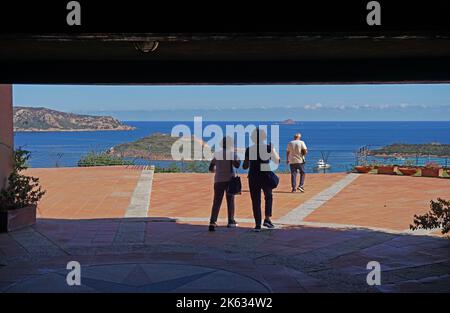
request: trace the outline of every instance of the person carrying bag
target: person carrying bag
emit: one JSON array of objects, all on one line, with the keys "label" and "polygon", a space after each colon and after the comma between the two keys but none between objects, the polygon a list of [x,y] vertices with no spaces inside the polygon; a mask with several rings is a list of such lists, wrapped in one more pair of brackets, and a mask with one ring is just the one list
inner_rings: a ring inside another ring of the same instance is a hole
[{"label": "person carrying bag", "polygon": [[[255,221],[255,231],[257,232],[261,231],[262,218],[261,205],[261,190],[264,194],[265,206],[265,216],[263,226],[270,228],[275,228],[271,220],[273,199],[272,190],[278,186],[279,182],[279,178],[270,168],[270,162],[271,160],[276,163],[280,163],[280,157],[272,145],[268,145],[265,143],[266,137],[266,132],[262,129],[256,128],[252,134],[252,140],[255,144],[247,148],[245,154],[245,159],[243,165],[243,169],[249,169],[248,174],[249,186],[252,203],[252,208]],[[267,151],[267,158],[261,158],[260,151],[265,151]]]},{"label": "person carrying bag", "polygon": [[225,195],[228,209],[228,222],[227,227],[231,228],[239,226],[234,219],[235,209],[234,195],[240,194],[242,186],[241,187],[240,177],[234,173],[233,167],[239,168],[240,162],[234,150],[234,145],[232,139],[229,137],[224,137],[222,141],[222,149],[214,153],[214,157],[211,162],[208,170],[215,173],[214,178],[214,197],[211,212],[209,231],[215,231],[217,226],[217,221],[223,198]]},{"label": "person carrying bag", "polygon": [[[265,171],[261,171],[263,182],[264,185],[271,189],[275,189],[278,187],[279,181],[279,177],[271,170],[267,170]],[[268,153],[271,153],[272,148],[271,145],[268,145]]]},{"label": "person carrying bag", "polygon": [[241,179],[238,173],[238,169],[237,168],[235,173],[233,163],[234,162],[230,162],[230,168],[233,175],[232,176],[229,182],[227,190],[227,194],[232,195],[240,195],[242,192],[242,186]]}]

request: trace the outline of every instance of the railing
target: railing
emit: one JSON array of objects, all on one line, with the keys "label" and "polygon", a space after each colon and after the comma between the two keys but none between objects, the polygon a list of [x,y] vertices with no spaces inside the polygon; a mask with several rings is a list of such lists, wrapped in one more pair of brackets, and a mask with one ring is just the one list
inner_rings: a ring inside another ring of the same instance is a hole
[{"label": "railing", "polygon": [[[438,158],[430,156],[418,155],[413,157],[401,158],[386,157],[386,158],[372,156],[366,152],[366,148],[357,150],[343,149],[326,150],[314,149],[309,150],[306,160],[305,168],[306,172],[351,172],[355,165],[372,164],[389,164],[422,166],[430,162],[434,162],[439,164],[443,167],[448,168],[449,162],[448,158]],[[116,161],[112,159],[107,165],[123,165],[146,166],[154,165],[158,171],[179,172],[208,172],[208,161],[184,161],[162,160],[151,160],[151,158],[138,158],[120,157],[120,154]],[[79,166],[79,160],[88,154],[94,152],[101,155],[102,151],[80,152],[60,152],[56,149],[51,151],[45,150],[39,150],[31,151],[30,166],[35,168],[64,167],[74,167]],[[280,151],[281,162],[276,170],[278,172],[288,172],[290,167],[286,164],[285,151]],[[104,161],[99,161],[95,158],[92,158],[91,162],[86,162],[83,166],[98,166],[105,165]],[[322,168],[318,167],[318,161],[322,159],[330,168]],[[372,145],[367,147],[375,148],[376,146]]]},{"label": "railing", "polygon": [[[355,152],[348,150],[319,150],[313,149],[308,152],[306,160],[305,168],[307,172],[348,172],[355,166]],[[86,160],[83,164],[79,164],[79,160],[91,153],[101,154],[103,151],[77,152],[61,152],[56,149],[51,151],[45,150],[39,150],[31,151],[30,166],[35,168],[74,167],[81,165],[86,166],[98,166],[105,165],[104,160],[93,158]],[[184,161],[162,160],[151,160],[151,158],[138,158],[120,157],[116,159],[111,159],[108,165],[129,165],[148,166],[152,165],[156,166],[157,171],[197,172],[208,172],[209,161]],[[288,172],[289,168],[285,159],[285,151],[281,151],[280,155],[282,159],[276,171],[281,172]],[[317,162],[322,159],[331,166],[326,169],[321,168],[317,168]]]}]

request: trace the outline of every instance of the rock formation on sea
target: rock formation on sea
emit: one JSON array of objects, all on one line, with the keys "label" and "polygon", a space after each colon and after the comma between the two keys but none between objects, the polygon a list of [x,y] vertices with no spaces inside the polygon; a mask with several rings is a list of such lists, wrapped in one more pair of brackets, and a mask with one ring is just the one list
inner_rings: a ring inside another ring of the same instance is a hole
[{"label": "rock formation on sea", "polygon": [[296,124],[296,122],[292,119],[287,119],[283,121],[282,120],[281,124],[290,125]]}]

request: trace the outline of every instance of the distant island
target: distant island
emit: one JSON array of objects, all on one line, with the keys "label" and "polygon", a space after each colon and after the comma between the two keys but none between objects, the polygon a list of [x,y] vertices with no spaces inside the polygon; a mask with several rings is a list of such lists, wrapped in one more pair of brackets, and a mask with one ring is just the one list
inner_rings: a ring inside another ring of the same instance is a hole
[{"label": "distant island", "polygon": [[[132,142],[124,143],[116,146],[107,151],[106,154],[124,158],[137,158],[149,160],[173,160],[171,152],[172,147],[175,142],[180,139],[185,141],[191,140],[191,156],[192,158],[196,147],[202,149],[206,144],[205,142],[193,136],[184,138],[182,137],[173,137],[169,134],[161,133],[155,133]],[[200,145],[194,145],[195,141],[200,143]]]},{"label": "distant island", "polygon": [[41,107],[14,107],[13,111],[14,115],[14,131],[27,131],[31,132],[46,131],[98,131],[129,130],[134,130],[134,127],[123,124],[116,119],[110,116],[98,116],[82,115],[71,113],[62,112]]},{"label": "distant island", "polygon": [[431,143],[425,144],[403,144],[397,143],[395,144],[388,145],[379,149],[371,150],[370,149],[369,154],[378,157],[401,157],[422,156],[445,157],[450,157],[450,144]]},{"label": "distant island", "polygon": [[288,125],[293,125],[297,123],[293,120],[291,119],[287,119],[283,121],[282,120],[281,124]]}]

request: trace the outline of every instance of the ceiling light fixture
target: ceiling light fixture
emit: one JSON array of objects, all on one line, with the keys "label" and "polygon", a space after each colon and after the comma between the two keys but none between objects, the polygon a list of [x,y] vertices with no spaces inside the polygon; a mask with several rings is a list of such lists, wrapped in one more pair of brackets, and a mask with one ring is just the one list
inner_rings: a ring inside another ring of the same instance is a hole
[{"label": "ceiling light fixture", "polygon": [[147,42],[135,42],[134,45],[135,49],[143,53],[153,52],[158,48],[159,44],[159,42],[157,41],[153,41]]}]

